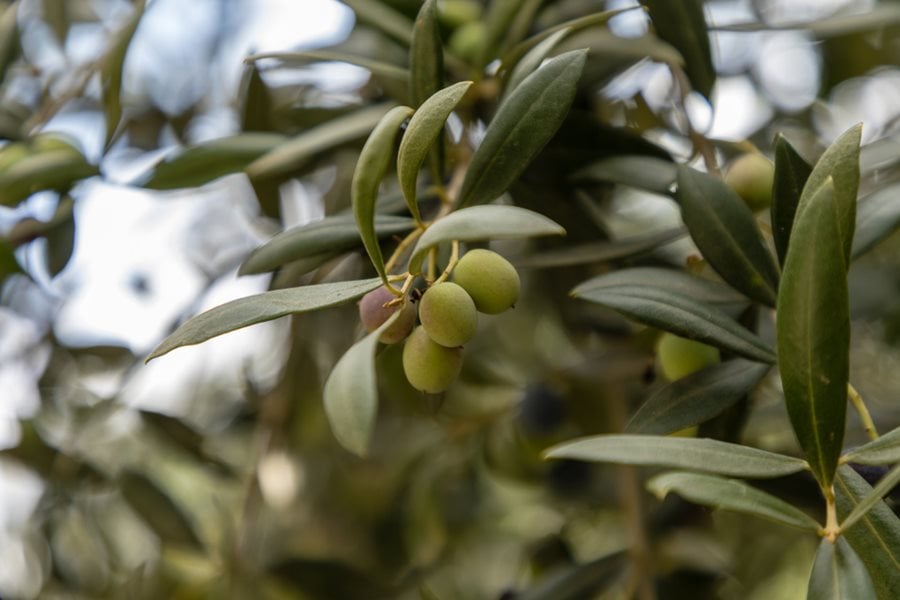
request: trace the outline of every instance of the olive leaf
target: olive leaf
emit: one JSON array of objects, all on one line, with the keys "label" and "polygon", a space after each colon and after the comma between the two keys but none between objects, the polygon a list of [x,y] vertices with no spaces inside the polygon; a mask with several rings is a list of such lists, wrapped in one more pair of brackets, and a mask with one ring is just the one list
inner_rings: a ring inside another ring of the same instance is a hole
[{"label": "olive leaf", "polygon": [[595,162],[575,172],[572,176],[572,180],[576,182],[587,182],[596,181],[622,184],[660,194],[669,194],[677,175],[676,165],[670,161],[651,156],[635,155],[626,155],[605,158]]},{"label": "olive leaf", "polygon": [[414,25],[410,47],[410,97],[413,105],[417,107],[443,87],[443,52],[437,16],[437,0],[425,0],[420,9]]},{"label": "olive leaf", "polygon": [[717,76],[714,67],[702,0],[684,0],[676,2],[669,0],[641,0],[642,4],[647,7],[657,36],[675,47],[684,58],[686,73],[694,89],[709,99]]},{"label": "olive leaf", "polygon": [[707,305],[688,295],[671,290],[627,283],[622,284],[587,287],[577,286],[570,294],[575,297],[607,306],[628,317],[644,324],[674,333],[679,336],[696,340],[759,362],[774,363],[776,359],[773,350],[759,337],[742,326],[720,309]]},{"label": "olive leaf", "polygon": [[746,446],[709,439],[682,438],[631,434],[604,434],[577,439],[554,446],[544,452],[544,457],[550,459],[565,458],[598,462],[609,462],[633,465],[667,467],[730,476],[752,478],[772,478],[796,473],[808,468],[807,462],[799,459]]},{"label": "olive leaf", "polygon": [[401,141],[397,158],[397,173],[403,193],[412,215],[417,221],[421,221],[416,194],[416,185],[419,171],[430,149],[443,131],[444,123],[473,83],[469,81],[463,81],[452,85],[439,91],[424,101],[411,118]]},{"label": "olive leaf", "polygon": [[515,65],[506,80],[503,95],[504,99],[530,74],[538,69],[539,66],[556,45],[564,38],[571,33],[571,29],[564,28],[553,33],[529,50],[525,54]]},{"label": "olive leaf", "polygon": [[211,309],[193,317],[181,325],[149,354],[145,363],[180,347],[197,344],[222,334],[255,324],[275,319],[286,315],[313,311],[336,306],[353,300],[380,286],[383,281],[379,278],[372,279],[318,284],[281,290],[270,291],[231,301]]},{"label": "olive leaf", "polygon": [[885,239],[900,227],[900,204],[896,200],[900,190],[900,185],[894,185],[880,189],[859,200],[856,224],[856,232],[854,236],[851,256],[854,260],[874,248],[877,244]]},{"label": "olive leaf", "polygon": [[796,212],[804,186],[810,175],[812,168],[799,154],[783,135],[779,134],[776,139],[775,150],[774,182],[772,194],[772,203],[770,207],[773,239],[780,264],[783,265],[787,251],[792,227]]},{"label": "olive leaf", "polygon": [[[842,535],[850,544],[865,564],[874,581],[876,593],[880,600],[894,600],[900,592],[900,518],[881,500],[867,511],[852,527],[842,527]],[[844,520],[872,491],[871,486],[849,466],[844,465],[838,468],[834,486],[839,520]]]},{"label": "olive leaf", "polygon": [[148,524],[164,543],[174,543],[195,550],[203,550],[203,545],[195,532],[191,522],[178,505],[153,481],[144,475],[129,469],[120,474],[120,487],[122,495],[135,512]]},{"label": "olive leaf", "polygon": [[[509,259],[518,267],[529,268],[550,268],[595,263],[619,261],[650,252],[686,235],[686,230],[680,227],[652,233],[630,236],[603,242],[592,242],[564,247],[553,250],[543,250],[539,253],[518,257]],[[741,297],[744,304],[747,302]]]},{"label": "olive leaf", "polygon": [[25,157],[0,172],[0,206],[13,206],[37,191],[46,190],[55,190],[64,191],[70,188],[76,181],[99,174],[97,167],[89,163],[81,153],[73,149],[46,150]]},{"label": "olive leaf", "polygon": [[893,468],[880,478],[878,482],[868,494],[859,499],[859,501],[845,517],[841,523],[842,530],[851,528],[872,509],[881,502],[882,498],[900,483],[900,462],[893,467]]},{"label": "olive leaf", "polygon": [[831,485],[843,443],[847,400],[850,331],[847,277],[833,185],[828,178],[805,208],[798,210],[786,258],[777,307],[777,339],[778,361],[788,413],[796,435],[821,486]]},{"label": "olive leaf", "polygon": [[351,8],[359,21],[380,30],[405,45],[409,45],[412,41],[413,21],[401,13],[393,9],[386,3],[376,0],[340,0]]},{"label": "olive leaf", "polygon": [[845,267],[849,264],[852,253],[860,172],[859,161],[860,143],[862,131],[862,124],[858,124],[845,132],[834,141],[815,164],[803,189],[797,209],[798,216],[811,204],[821,188],[831,178],[833,189],[833,196],[835,215],[835,224],[843,249]]},{"label": "olive leaf", "polygon": [[750,486],[742,481],[704,474],[684,472],[669,472],[654,477],[647,482],[647,488],[661,500],[670,493],[675,493],[687,500],[698,504],[758,516],[782,524],[814,532],[820,530],[820,525],[808,515],[792,505],[772,495]]},{"label": "olive leaf", "polygon": [[371,133],[361,152],[355,168],[351,184],[351,202],[356,224],[365,248],[376,271],[386,284],[387,276],[376,230],[375,209],[379,186],[392,161],[394,153],[394,143],[402,125],[414,112],[411,107],[397,106],[387,113]]},{"label": "olive leaf", "polygon": [[409,262],[410,273],[419,273],[425,256],[428,250],[438,244],[455,240],[463,242],[497,239],[514,239],[548,235],[565,235],[565,229],[544,215],[519,207],[495,205],[487,205],[466,208],[454,212],[436,221],[422,234],[413,250]]},{"label": "olive leaf", "polygon": [[562,123],[574,98],[586,58],[586,50],[577,50],[555,57],[531,74],[510,94],[487,128],[483,141],[473,155],[457,200],[461,207],[476,203],[487,203],[502,195],[519,176],[556,132]]},{"label": "olive leaf", "polygon": [[839,537],[833,542],[825,538],[820,541],[810,577],[807,594],[807,598],[818,600],[875,600],[876,596],[872,581],[863,562],[844,538]]},{"label": "olive leaf", "polygon": [[102,100],[106,122],[106,135],[104,145],[105,149],[109,147],[118,130],[122,116],[121,97],[124,64],[127,51],[145,10],[145,0],[136,0],[134,7],[134,12],[125,24],[113,37],[110,45],[103,57],[100,69],[100,79],[102,94]]},{"label": "olive leaf", "polygon": [[324,408],[333,433],[342,446],[358,456],[365,456],[368,450],[377,414],[378,395],[375,366],[375,354],[381,334],[393,324],[400,316],[400,311],[395,311],[382,325],[355,344],[341,357],[331,372],[324,386],[323,395]]},{"label": "olive leaf", "polygon": [[703,256],[722,278],[749,297],[774,307],[778,282],[778,272],[771,255],[765,245],[751,211],[739,196],[720,179],[684,166],[678,166],[677,171],[677,186],[676,199],[681,207],[682,217],[693,239]]},{"label": "olive leaf", "polygon": [[375,104],[334,118],[322,124],[307,130],[282,143],[251,162],[245,169],[246,174],[253,180],[265,180],[288,176],[309,159],[324,151],[364,137],[374,128],[390,108],[390,104]]},{"label": "olive leaf", "polygon": [[771,365],[740,359],[735,359],[706,368],[670,383],[657,391],[644,402],[625,427],[626,433],[635,433],[664,435],[702,423],[720,414],[749,394],[770,369]]},{"label": "olive leaf", "polygon": [[343,62],[366,69],[374,75],[405,83],[410,79],[410,71],[405,68],[389,63],[372,59],[368,57],[349,53],[330,50],[308,50],[295,52],[271,52],[255,54],[248,57],[244,61],[254,61],[266,59],[277,60],[286,64],[305,64],[318,61],[335,62]]},{"label": "olive leaf", "polygon": [[874,440],[869,442],[846,453],[842,458],[842,462],[851,462],[871,465],[892,464],[900,462],[900,426]]},{"label": "olive leaf", "polygon": [[203,143],[184,149],[162,159],[154,166],[150,176],[142,185],[147,188],[161,190],[196,187],[228,174],[240,172],[256,159],[277,147],[287,139],[284,135],[275,133],[254,132],[234,135]]},{"label": "olive leaf", "polygon": [[7,5],[2,9],[0,9],[0,83],[5,77],[7,70],[14,61],[16,57],[19,44],[19,37],[17,17],[19,5],[18,0],[16,0]]}]

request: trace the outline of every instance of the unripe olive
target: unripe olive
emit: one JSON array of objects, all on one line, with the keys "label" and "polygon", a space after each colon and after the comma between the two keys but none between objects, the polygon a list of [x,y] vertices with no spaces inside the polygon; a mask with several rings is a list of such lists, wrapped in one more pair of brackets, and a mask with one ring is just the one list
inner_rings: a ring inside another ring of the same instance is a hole
[{"label": "unripe olive", "polygon": [[518,274],[512,264],[496,252],[483,249],[469,250],[460,260],[453,271],[454,281],[463,288],[472,298],[478,311],[488,314],[498,314],[512,307],[518,299],[520,291],[520,280]]},{"label": "unripe olive", "polygon": [[657,356],[663,376],[670,381],[674,381],[700,370],[706,367],[720,362],[720,355],[717,349],[700,342],[683,338],[670,333],[665,333],[660,337],[657,347]]},{"label": "unripe olive", "polygon": [[774,164],[761,154],[753,153],[746,153],[734,160],[729,166],[724,178],[726,184],[734,190],[746,203],[750,209],[754,212],[768,208],[771,203],[774,177]]},{"label": "unripe olive", "polygon": [[0,172],[10,167],[29,156],[30,152],[27,146],[21,142],[11,142],[0,148]]},{"label": "unripe olive", "polygon": [[477,326],[477,312],[473,300],[463,288],[453,282],[443,282],[432,286],[424,293],[419,304],[419,318],[423,328],[434,342],[446,347],[458,347],[466,343],[475,335]]},{"label": "unripe olive", "polygon": [[483,11],[482,6],[477,0],[444,0],[438,4],[440,21],[453,29],[469,22],[480,20]]},{"label": "unripe olive", "polygon": [[400,309],[401,313],[393,324],[380,335],[379,341],[386,344],[396,343],[406,338],[415,326],[416,312],[414,305],[405,299],[403,303],[395,306],[385,307],[384,305],[397,298],[387,287],[381,287],[363,296],[358,305],[361,321],[368,332],[374,331],[384,323],[391,315]]},{"label": "unripe olive", "polygon": [[487,26],[484,21],[479,20],[477,21],[471,21],[462,25],[455,30],[449,40],[448,45],[452,53],[460,58],[472,62],[478,60],[482,51],[488,35]]},{"label": "unripe olive", "polygon": [[462,347],[450,348],[435,343],[423,327],[416,327],[406,340],[403,350],[402,360],[404,372],[409,382],[414,388],[427,393],[436,394],[445,391],[460,373],[462,362]]}]

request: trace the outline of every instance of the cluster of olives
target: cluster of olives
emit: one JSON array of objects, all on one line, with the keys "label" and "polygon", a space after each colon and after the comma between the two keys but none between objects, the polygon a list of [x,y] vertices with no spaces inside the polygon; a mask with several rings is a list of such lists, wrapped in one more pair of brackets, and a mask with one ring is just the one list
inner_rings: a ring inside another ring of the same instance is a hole
[{"label": "cluster of olives", "polygon": [[[462,346],[475,336],[477,325],[477,313],[498,314],[512,307],[519,297],[520,287],[519,277],[513,265],[497,253],[483,249],[475,249],[464,254],[452,271],[452,280],[433,284],[422,295],[417,309],[408,297],[397,303],[393,293],[383,286],[363,297],[359,304],[361,322],[370,333],[380,326],[397,310],[401,313],[390,327],[383,332],[379,340],[387,344],[397,343],[405,339],[402,358],[404,372],[410,384],[420,391],[435,394],[446,390],[459,374],[462,364]],[[416,326],[417,315],[420,324]]]}]

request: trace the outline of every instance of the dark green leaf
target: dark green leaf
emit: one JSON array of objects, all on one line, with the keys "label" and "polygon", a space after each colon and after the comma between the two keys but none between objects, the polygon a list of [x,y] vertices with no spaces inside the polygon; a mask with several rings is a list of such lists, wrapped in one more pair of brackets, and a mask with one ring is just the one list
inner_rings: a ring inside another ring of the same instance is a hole
[{"label": "dark green leaf", "polygon": [[702,0],[684,0],[676,2],[669,0],[641,0],[643,5],[647,7],[657,36],[675,47],[684,58],[686,72],[695,90],[709,99],[715,82],[716,74],[713,64]]},{"label": "dark green leaf", "polygon": [[126,501],[160,538],[163,543],[172,543],[198,550],[202,549],[202,544],[198,538],[189,520],[171,498],[146,476],[127,469],[120,477],[120,489]]},{"label": "dark green leaf", "polygon": [[17,447],[0,449],[0,457],[9,457],[15,459],[44,477],[52,485],[83,488],[83,484],[108,483],[105,476],[87,461],[47,442],[31,421],[23,421],[19,423],[21,434]]},{"label": "dark green leaf", "polygon": [[358,20],[383,32],[405,45],[409,45],[412,41],[413,21],[393,9],[386,3],[379,0],[340,0],[353,10]]},{"label": "dark green leaf", "polygon": [[777,309],[777,342],[778,360],[787,408],[795,432],[815,475],[824,487],[831,484],[843,442],[847,399],[850,333],[847,276],[837,220],[833,185],[827,180],[812,199],[798,212],[785,262]]},{"label": "dark green leaf", "polygon": [[900,21],[900,7],[895,4],[877,4],[860,13],[850,14],[844,11],[806,25],[807,29],[818,39],[843,36],[871,31],[896,26]]},{"label": "dark green leaf", "polygon": [[[390,110],[371,133],[362,150],[356,165],[351,184],[351,202],[358,233],[377,272],[387,284],[387,276],[376,229],[375,209],[379,185],[393,160],[395,141],[402,125],[413,113],[413,109],[401,106]],[[410,228],[414,224],[410,221]]]},{"label": "dark green leaf", "polygon": [[851,255],[853,260],[864,254],[897,230],[900,225],[900,202],[896,201],[900,193],[900,185],[893,185],[879,190],[867,196],[859,201],[856,228]]},{"label": "dark green leaf", "polygon": [[679,166],[677,177],[678,186],[676,196],[681,208],[683,219],[702,255],[721,276],[736,289],[749,297],[774,307],[778,282],[778,272],[771,255],[765,246],[752,213],[743,200],[720,179],[684,166]]},{"label": "dark green leaf", "polygon": [[749,303],[745,297],[727,286],[712,280],[692,275],[682,270],[656,267],[633,267],[614,271],[594,277],[579,284],[573,291],[574,295],[582,296],[590,291],[625,286],[641,286],[679,294],[730,313],[738,313],[746,309]]},{"label": "dark green leaf", "polygon": [[392,64],[372,59],[368,57],[343,52],[324,50],[315,50],[311,51],[291,52],[276,52],[255,54],[245,60],[254,61],[265,59],[273,59],[289,64],[306,64],[319,61],[336,62],[343,62],[367,69],[374,75],[404,83],[409,81],[410,73],[408,69]]},{"label": "dark green leaf", "polygon": [[759,362],[775,363],[775,355],[771,348],[760,338],[743,327],[718,308],[703,304],[693,297],[669,290],[652,288],[641,285],[626,284],[615,286],[590,288],[582,290],[581,286],[575,288],[571,293],[575,297],[607,306],[636,321],[720,348]]},{"label": "dark green leaf", "polygon": [[515,65],[506,80],[503,95],[504,98],[508,97],[511,92],[529,75],[538,69],[542,63],[557,44],[572,31],[568,28],[564,28],[553,33],[529,50]]},{"label": "dark green leaf", "polygon": [[78,151],[69,149],[43,151],[25,157],[0,173],[0,205],[12,206],[36,192],[43,190],[67,190],[77,181],[98,174],[98,169],[89,163]]},{"label": "dark green leaf", "polygon": [[842,460],[845,462],[853,462],[872,465],[891,464],[900,462],[900,426],[874,440],[847,453]]},{"label": "dark green leaf", "polygon": [[21,268],[15,256],[15,250],[8,240],[0,238],[0,286],[8,275],[21,272]]},{"label": "dark green leaf", "polygon": [[849,264],[852,250],[860,172],[859,165],[859,158],[862,124],[858,124],[848,130],[835,140],[816,163],[804,187],[797,210],[798,217],[812,201],[829,178],[833,181],[833,197],[838,235],[836,239],[840,240],[842,245],[845,265]]},{"label": "dark green leaf", "polygon": [[876,596],[872,581],[863,563],[846,540],[840,537],[833,543],[826,539],[821,539],[810,576],[807,597],[812,600],[875,600]]},{"label": "dark green leaf", "polygon": [[799,472],[807,468],[807,463],[803,460],[750,447],[716,440],[643,435],[611,434],[587,437],[559,444],[544,452],[545,458],[563,458],[599,462],[610,462],[633,465],[666,467],[731,476],[753,478],[772,478]]},{"label": "dark green leaf", "polygon": [[[589,243],[564,247],[557,250],[546,250],[539,253],[510,259],[517,267],[530,268],[550,268],[586,264],[618,261],[638,256],[656,249],[684,236],[687,232],[682,227],[643,235],[637,235],[604,242]],[[741,297],[745,305],[746,300]]]},{"label": "dark green leaf", "polygon": [[45,236],[47,240],[47,263],[48,273],[52,276],[59,274],[68,263],[73,253],[75,241],[76,225],[73,213],[74,203],[70,197],[67,196],[61,199],[60,204],[53,218],[47,225]]},{"label": "dark green leaf", "polygon": [[272,118],[273,104],[272,96],[259,71],[255,64],[250,64],[245,66],[243,79],[241,87],[242,91],[241,98],[241,131],[271,131],[275,129]]},{"label": "dark green leaf", "polygon": [[165,158],[156,164],[149,179],[144,183],[144,187],[161,190],[175,189],[200,186],[220,177],[242,171],[253,161],[277,147],[286,140],[285,136],[275,133],[258,133],[239,134],[203,143],[183,150]]},{"label": "dark green leaf", "polygon": [[669,472],[654,477],[646,483],[647,488],[661,500],[668,494],[673,492],[692,502],[703,505],[753,515],[786,525],[814,532],[820,530],[820,525],[805,513],[784,501],[738,480],[709,475],[684,472]]},{"label": "dark green leaf", "polygon": [[378,123],[391,106],[384,104],[378,104],[362,108],[349,114],[340,116],[308,130],[281,144],[252,162],[244,169],[251,179],[270,179],[288,176],[308,160],[325,151],[366,136]]},{"label": "dark green leaf", "polygon": [[382,285],[380,277],[366,280],[326,283],[266,292],[228,302],[193,317],[181,325],[156,348],[151,352],[146,361],[154,359],[182,346],[197,344],[222,334],[251,325],[275,319],[286,315],[313,311],[331,307],[351,301]]},{"label": "dark green leaf", "polygon": [[650,156],[632,155],[609,157],[591,164],[576,172],[572,177],[574,182],[596,181],[622,184],[660,194],[669,194],[676,179],[676,165],[669,161]]},{"label": "dark green leaf", "polygon": [[[894,600],[900,596],[900,518],[883,502],[878,502],[853,526],[842,531],[842,535],[850,544],[865,564],[872,577],[879,600]],[[835,486],[838,516],[842,520],[858,505],[860,501],[871,493],[872,489],[866,481],[851,468],[845,465],[838,468]]]},{"label": "dark green leaf", "polygon": [[465,80],[452,85],[439,91],[427,99],[414,113],[401,140],[397,160],[397,172],[400,184],[411,213],[417,221],[421,221],[416,196],[416,183],[421,166],[432,147],[443,131],[444,123],[473,83]]},{"label": "dark green leaf", "polygon": [[156,412],[141,410],[140,414],[143,421],[147,426],[160,434],[164,438],[196,459],[215,467],[220,473],[233,474],[233,469],[219,457],[207,451],[204,447],[204,436],[178,418]]},{"label": "dark green leaf", "polygon": [[842,529],[848,529],[852,527],[871,510],[880,503],[882,498],[900,483],[900,463],[898,463],[882,477],[870,492],[866,496],[862,497],[840,524]]},{"label": "dark green leaf", "polygon": [[502,2],[491,2],[488,6],[486,13],[483,19],[485,23],[485,30],[477,67],[484,66],[497,57],[497,53],[503,48],[504,42],[510,33],[518,16],[526,9],[528,0],[507,0]]},{"label": "dark green leaf", "polygon": [[418,273],[428,249],[438,244],[455,240],[462,242],[478,241],[492,239],[513,239],[547,235],[564,235],[565,231],[561,226],[543,215],[523,208],[511,206],[487,205],[458,210],[434,222],[420,237],[409,260],[410,273]]},{"label": "dark green leaf", "polygon": [[367,454],[375,424],[378,402],[378,394],[375,365],[375,354],[381,334],[399,317],[401,311],[397,311],[377,329],[352,346],[338,361],[325,383],[323,393],[324,408],[333,433],[340,444],[349,451],[361,457]]},{"label": "dark green leaf", "polygon": [[425,0],[419,12],[414,26],[410,48],[410,95],[413,105],[417,107],[443,87],[443,51],[437,19],[437,0]]},{"label": "dark green leaf", "polygon": [[775,161],[774,182],[771,208],[770,206],[773,237],[780,264],[783,265],[787,251],[795,214],[799,203],[803,188],[810,175],[812,168],[799,154],[783,135],[779,134],[776,139],[775,146]]},{"label": "dark green leaf", "polygon": [[586,51],[576,50],[551,59],[539,69],[528,76],[508,97],[487,128],[484,139],[473,155],[459,195],[459,206],[487,203],[503,194],[553,136],[562,123],[574,98],[586,57]]},{"label": "dark green leaf", "polygon": [[144,12],[145,0],[136,0],[133,14],[121,29],[112,37],[110,45],[103,57],[100,71],[100,75],[104,112],[106,119],[106,136],[104,146],[108,148],[118,130],[122,115],[121,101],[122,77],[123,69],[128,48]]},{"label": "dark green leaf", "polygon": [[705,422],[721,413],[749,394],[770,369],[771,365],[736,359],[709,367],[668,384],[649,397],[634,415],[625,428],[625,432],[664,435]]},{"label": "dark green leaf", "polygon": [[9,67],[14,61],[18,53],[19,41],[19,35],[17,23],[18,5],[18,1],[14,1],[0,11],[0,83],[2,83]]},{"label": "dark green leaf", "polygon": [[595,597],[609,587],[621,574],[626,564],[625,556],[621,551],[585,563],[569,566],[549,574],[532,587],[514,595],[515,600],[579,600],[589,597]]}]

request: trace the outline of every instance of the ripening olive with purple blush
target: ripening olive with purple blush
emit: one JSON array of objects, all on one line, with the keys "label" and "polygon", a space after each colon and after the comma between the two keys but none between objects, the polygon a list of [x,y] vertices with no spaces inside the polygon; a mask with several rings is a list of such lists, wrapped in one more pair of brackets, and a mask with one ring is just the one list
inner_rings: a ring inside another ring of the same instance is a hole
[{"label": "ripening olive with purple blush", "polygon": [[415,325],[416,315],[416,308],[406,297],[401,303],[394,306],[384,306],[398,298],[387,287],[381,287],[365,295],[358,304],[361,322],[367,331],[371,333],[379,327],[398,310],[401,312],[396,321],[380,335],[379,341],[386,344],[393,344],[401,341],[409,335]]}]

